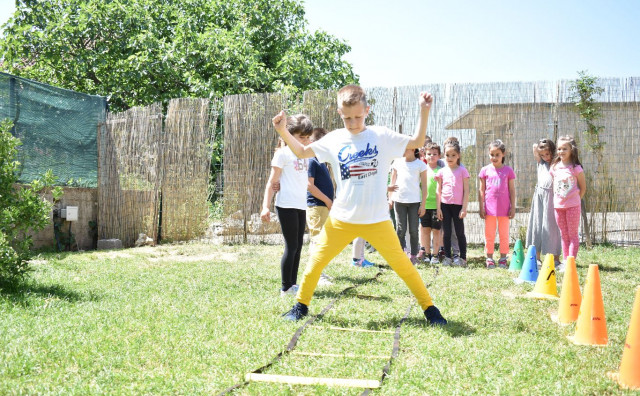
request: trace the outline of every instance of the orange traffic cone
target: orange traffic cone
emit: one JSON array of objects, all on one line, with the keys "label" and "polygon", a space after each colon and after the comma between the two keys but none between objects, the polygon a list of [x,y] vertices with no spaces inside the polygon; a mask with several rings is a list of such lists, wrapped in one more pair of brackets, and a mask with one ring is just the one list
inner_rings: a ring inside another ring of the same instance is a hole
[{"label": "orange traffic cone", "polygon": [[547,254],[540,272],[539,272],[535,286],[533,291],[526,294],[525,297],[543,299],[558,299],[557,287],[556,280],[554,260],[554,256],[551,254]]},{"label": "orange traffic cone", "polygon": [[634,304],[621,362],[620,366],[619,373],[607,373],[608,376],[616,381],[624,388],[636,390],[640,390],[640,288],[637,288]]},{"label": "orange traffic cone", "polygon": [[558,315],[552,315],[552,320],[557,323],[565,325],[575,322],[577,320],[582,299],[576,265],[575,259],[572,255],[567,258],[560,299]]},{"label": "orange traffic cone", "polygon": [[577,322],[575,334],[568,337],[572,342],[578,345],[590,345],[603,346],[607,344],[608,339],[605,314],[602,296],[598,266],[596,263],[589,266],[587,278],[584,288],[584,295],[581,304]]}]

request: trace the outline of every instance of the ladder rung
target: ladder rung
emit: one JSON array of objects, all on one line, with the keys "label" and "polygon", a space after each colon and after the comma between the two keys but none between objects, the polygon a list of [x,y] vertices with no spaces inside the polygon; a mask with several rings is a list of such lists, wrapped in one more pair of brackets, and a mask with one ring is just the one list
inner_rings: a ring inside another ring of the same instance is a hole
[{"label": "ladder rung", "polygon": [[277,375],[249,373],[245,377],[245,381],[280,383],[303,385],[320,385],[363,388],[367,388],[371,389],[380,387],[380,382],[376,380],[353,379],[335,378],[307,377],[297,376]]},{"label": "ladder rung", "polygon": [[330,326],[329,327],[317,326],[312,326],[314,325],[308,327],[311,327],[309,328],[322,329],[339,331],[354,332],[375,333],[382,333],[393,334],[396,332],[389,330],[370,330],[366,329],[346,328]]},{"label": "ladder rung", "polygon": [[323,353],[305,352],[291,351],[292,354],[308,356],[327,357],[338,357],[349,358],[372,359],[389,359],[389,356],[360,356],[353,354],[339,354]]}]

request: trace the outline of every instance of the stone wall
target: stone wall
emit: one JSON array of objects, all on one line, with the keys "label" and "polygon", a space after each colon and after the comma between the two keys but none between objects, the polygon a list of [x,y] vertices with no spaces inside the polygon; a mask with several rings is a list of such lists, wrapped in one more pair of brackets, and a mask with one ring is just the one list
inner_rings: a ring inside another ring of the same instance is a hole
[{"label": "stone wall", "polygon": [[[78,206],[78,221],[71,222],[63,221],[61,228],[63,232],[68,233],[71,224],[71,232],[74,234],[77,248],[81,250],[88,250],[95,249],[95,242],[94,235],[97,235],[95,230],[91,227],[90,222],[97,224],[98,211],[97,208],[97,188],[81,188],[63,187],[64,193],[57,207],[62,208],[69,206]],[[56,242],[54,231],[53,218],[52,213],[50,224],[43,230],[33,235],[34,248],[55,248]],[[50,201],[52,198],[50,194],[45,197]]]}]

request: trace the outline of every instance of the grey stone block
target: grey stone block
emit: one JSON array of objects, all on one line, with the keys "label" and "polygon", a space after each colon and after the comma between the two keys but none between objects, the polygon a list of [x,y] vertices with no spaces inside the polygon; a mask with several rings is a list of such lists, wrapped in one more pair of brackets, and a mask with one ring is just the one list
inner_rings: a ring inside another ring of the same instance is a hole
[{"label": "grey stone block", "polygon": [[122,241],[119,239],[102,239],[97,241],[97,250],[121,249],[123,248]]}]

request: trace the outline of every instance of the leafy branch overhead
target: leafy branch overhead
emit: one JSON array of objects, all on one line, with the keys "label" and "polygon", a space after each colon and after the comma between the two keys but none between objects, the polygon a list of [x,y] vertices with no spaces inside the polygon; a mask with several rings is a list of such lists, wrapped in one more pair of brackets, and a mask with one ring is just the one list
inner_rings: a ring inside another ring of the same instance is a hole
[{"label": "leafy branch overhead", "polygon": [[34,1],[20,0],[14,15],[5,25],[0,47],[4,57],[1,69],[9,73],[81,92],[109,96],[112,110],[120,110],[178,97],[220,97],[231,94],[277,91],[298,91],[335,88],[358,80],[351,67],[342,57],[351,50],[345,42],[324,32],[308,32],[302,3],[297,0],[173,0],[160,2],[155,0],[60,0]]}]

